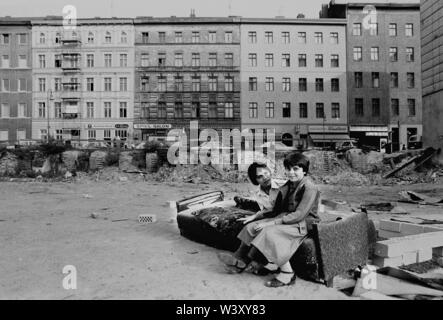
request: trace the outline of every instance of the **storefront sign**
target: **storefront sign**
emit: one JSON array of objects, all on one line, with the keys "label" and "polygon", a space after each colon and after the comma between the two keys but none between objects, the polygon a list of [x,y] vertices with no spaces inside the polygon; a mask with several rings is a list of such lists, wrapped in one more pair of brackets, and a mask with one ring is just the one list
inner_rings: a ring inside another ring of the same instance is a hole
[{"label": "storefront sign", "polygon": [[134,129],[171,129],[172,127],[172,125],[170,124],[134,124]]},{"label": "storefront sign", "polygon": [[350,129],[350,131],[356,132],[354,131],[367,132],[388,132],[388,127],[384,126],[351,126]]},{"label": "storefront sign", "polygon": [[129,125],[127,124],[115,124],[115,128],[129,128]]},{"label": "storefront sign", "polygon": [[339,133],[347,133],[348,131],[348,127],[346,126],[336,126],[324,125],[326,126],[318,125],[311,125],[313,126],[309,126],[309,131],[310,133],[319,132]]}]

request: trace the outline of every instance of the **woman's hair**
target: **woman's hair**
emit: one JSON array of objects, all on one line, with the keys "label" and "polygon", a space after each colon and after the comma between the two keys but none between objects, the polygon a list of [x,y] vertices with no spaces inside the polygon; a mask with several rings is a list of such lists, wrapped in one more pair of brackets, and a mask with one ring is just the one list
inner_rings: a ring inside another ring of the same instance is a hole
[{"label": "woman's hair", "polygon": [[248,167],[248,176],[250,180],[253,185],[257,185],[260,183],[258,183],[256,178],[257,168],[264,168],[270,170],[265,163],[261,163],[255,162]]},{"label": "woman's hair", "polygon": [[297,152],[292,152],[285,156],[283,163],[284,167],[289,170],[291,168],[295,166],[301,167],[305,173],[306,174],[308,174],[309,170],[309,165],[310,163],[308,158],[301,153]]}]

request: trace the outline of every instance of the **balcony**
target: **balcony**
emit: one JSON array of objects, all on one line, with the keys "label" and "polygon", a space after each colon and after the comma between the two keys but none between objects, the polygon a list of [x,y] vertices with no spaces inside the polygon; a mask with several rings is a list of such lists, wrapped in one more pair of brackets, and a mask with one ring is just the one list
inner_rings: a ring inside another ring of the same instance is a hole
[{"label": "balcony", "polygon": [[72,90],[67,90],[63,89],[65,90],[61,93],[61,96],[62,100],[67,101],[76,101],[80,100],[81,96],[81,92],[80,91]]},{"label": "balcony", "polygon": [[[62,118],[65,119],[78,119],[80,118],[80,114],[78,113],[62,113]],[[69,124],[65,124],[65,127],[68,129],[77,129],[78,125],[73,124],[72,126],[69,126]]]},{"label": "balcony", "polygon": [[68,47],[72,47],[81,45],[81,40],[79,36],[68,35],[64,35],[62,39],[61,40],[61,44],[64,46]]},{"label": "balcony", "polygon": [[77,73],[81,71],[80,65],[78,64],[72,64],[62,63],[61,70],[62,68],[63,73],[69,73],[69,74],[73,73]]}]

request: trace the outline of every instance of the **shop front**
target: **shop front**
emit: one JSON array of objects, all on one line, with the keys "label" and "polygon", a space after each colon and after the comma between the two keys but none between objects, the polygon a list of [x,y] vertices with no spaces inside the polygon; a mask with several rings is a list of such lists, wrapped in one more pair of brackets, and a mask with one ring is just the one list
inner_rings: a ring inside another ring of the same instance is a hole
[{"label": "shop front", "polygon": [[334,148],[337,143],[350,140],[351,138],[349,134],[348,127],[345,125],[312,125],[308,127],[309,145],[312,146],[326,148]]},{"label": "shop front", "polygon": [[386,126],[350,126],[350,132],[351,138],[356,139],[359,146],[370,147],[379,151],[382,151],[386,149],[386,146],[389,142],[389,128]]}]

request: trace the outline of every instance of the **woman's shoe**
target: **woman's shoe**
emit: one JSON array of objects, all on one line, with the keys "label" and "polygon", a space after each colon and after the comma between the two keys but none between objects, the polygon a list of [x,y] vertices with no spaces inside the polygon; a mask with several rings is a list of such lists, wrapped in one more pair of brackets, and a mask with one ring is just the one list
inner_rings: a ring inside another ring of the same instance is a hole
[{"label": "woman's shoe", "polygon": [[272,288],[278,287],[287,286],[295,284],[296,280],[296,275],[295,277],[294,272],[288,272],[280,271],[280,273],[289,274],[293,274],[293,275],[289,283],[285,283],[277,279],[278,275],[277,276],[277,277],[271,280],[266,282],[265,285],[267,287],[274,287]]},{"label": "woman's shoe", "polygon": [[217,253],[217,256],[222,263],[224,263],[226,271],[229,273],[240,273],[244,271],[248,266],[249,265],[237,258],[231,254],[223,253]]}]

